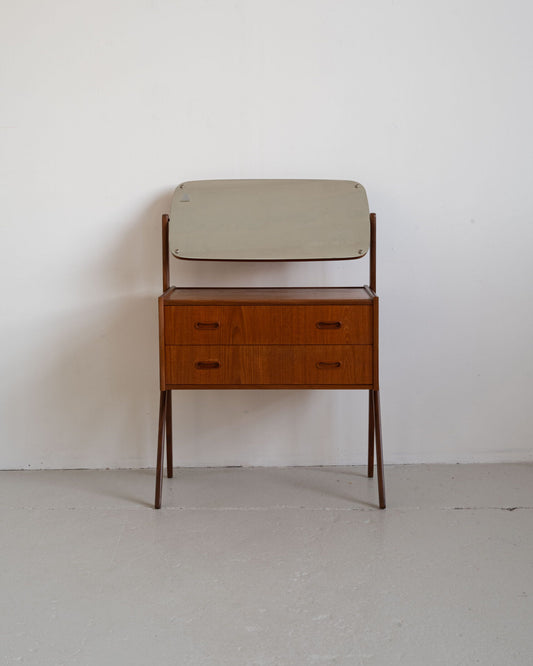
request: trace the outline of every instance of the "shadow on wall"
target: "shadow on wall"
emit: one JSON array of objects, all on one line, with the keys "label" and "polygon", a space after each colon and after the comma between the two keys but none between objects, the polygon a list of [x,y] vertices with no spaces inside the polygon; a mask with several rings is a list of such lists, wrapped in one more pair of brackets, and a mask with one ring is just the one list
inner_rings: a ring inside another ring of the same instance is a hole
[{"label": "shadow on wall", "polygon": [[28,365],[37,369],[24,374],[29,378],[25,393],[28,404],[28,418],[24,425],[24,439],[30,460],[35,460],[35,449],[39,448],[39,461],[27,467],[85,467],[130,466],[144,456],[144,441],[151,429],[153,396],[156,389],[156,375],[157,351],[155,347],[156,332],[154,324],[155,310],[152,299],[146,297],[122,296],[95,304],[80,304],[79,309],[41,319],[37,344],[31,344]]},{"label": "shadow on wall", "polygon": [[32,308],[25,308],[12,324],[12,335],[18,336],[17,355],[8,361],[10,382],[7,412],[16,445],[6,453],[7,467],[40,468],[137,466],[147,462],[147,449],[154,436],[158,381],[157,311],[158,277],[160,270],[160,225],[156,218],[168,204],[168,194],[160,196],[130,223],[121,220],[109,221],[109,231],[98,243],[79,252],[80,234],[73,228],[69,255],[75,265],[61,266],[53,299],[48,296],[54,288],[49,274],[31,291]]},{"label": "shadow on wall", "polygon": [[[158,403],[159,399],[157,298],[161,291],[161,213],[169,208],[169,195],[161,195],[134,220],[106,242],[109,252],[90,251],[75,260],[86,262],[76,266],[75,283],[68,284],[66,306],[50,307],[36,289],[34,310],[24,309],[26,321],[14,323],[12,334],[19,337],[19,357],[8,360],[9,392],[7,414],[12,425],[12,441],[18,444],[7,453],[7,468],[67,468],[138,467],[155,465]],[[185,464],[275,464],[275,458],[298,458],[306,444],[296,412],[309,410],[310,392],[274,391],[175,391],[175,462],[181,464],[180,437]],[[259,267],[249,264],[211,264],[172,260],[173,284],[220,285],[283,284],[290,269],[287,265],[270,264]],[[272,415],[282,438],[272,436]],[[289,407],[295,418],[281,415]],[[123,234],[127,227],[127,252]]]}]

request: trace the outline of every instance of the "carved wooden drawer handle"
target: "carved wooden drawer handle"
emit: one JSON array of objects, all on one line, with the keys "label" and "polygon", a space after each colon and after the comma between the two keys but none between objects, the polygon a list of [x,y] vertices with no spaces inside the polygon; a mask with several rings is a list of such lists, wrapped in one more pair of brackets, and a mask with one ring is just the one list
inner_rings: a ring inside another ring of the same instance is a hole
[{"label": "carved wooden drawer handle", "polygon": [[198,369],[202,370],[207,369],[215,369],[220,368],[220,363],[217,361],[199,361],[195,363],[195,367]]},{"label": "carved wooden drawer handle", "polygon": [[213,330],[218,329],[220,325],[219,322],[195,322],[194,327],[199,330]]},{"label": "carved wooden drawer handle", "polygon": [[337,329],[341,328],[342,325],[340,321],[329,322],[321,321],[316,323],[316,327],[319,329],[325,329],[329,330],[333,329]]},{"label": "carved wooden drawer handle", "polygon": [[316,367],[320,369],[326,369],[337,368],[341,367],[341,361],[329,362],[324,361],[320,361],[316,363]]}]

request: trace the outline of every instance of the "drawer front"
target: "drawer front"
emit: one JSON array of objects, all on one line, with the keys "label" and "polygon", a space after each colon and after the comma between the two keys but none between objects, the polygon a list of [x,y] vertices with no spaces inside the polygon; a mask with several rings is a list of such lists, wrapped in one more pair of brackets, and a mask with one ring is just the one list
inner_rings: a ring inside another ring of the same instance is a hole
[{"label": "drawer front", "polygon": [[372,345],[282,345],[237,345],[233,346],[199,345],[174,345],[166,347],[166,385],[325,385],[372,385]]},{"label": "drawer front", "polygon": [[277,345],[328,344],[372,344],[372,307],[368,305],[325,305],[222,306],[210,305],[206,306],[165,306],[165,344],[170,345],[210,345],[241,344]]}]

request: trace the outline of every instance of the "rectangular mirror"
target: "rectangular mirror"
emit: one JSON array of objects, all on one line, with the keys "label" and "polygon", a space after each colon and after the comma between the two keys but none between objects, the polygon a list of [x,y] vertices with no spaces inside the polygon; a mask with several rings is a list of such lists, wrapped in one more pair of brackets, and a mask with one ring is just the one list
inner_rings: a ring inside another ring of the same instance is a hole
[{"label": "rectangular mirror", "polygon": [[175,190],[171,207],[169,233],[170,249],[173,255],[181,259],[243,261],[283,261],[353,259],[363,257],[368,250],[370,241],[369,209],[366,193],[362,185],[353,181],[329,180],[207,180],[185,182]]}]

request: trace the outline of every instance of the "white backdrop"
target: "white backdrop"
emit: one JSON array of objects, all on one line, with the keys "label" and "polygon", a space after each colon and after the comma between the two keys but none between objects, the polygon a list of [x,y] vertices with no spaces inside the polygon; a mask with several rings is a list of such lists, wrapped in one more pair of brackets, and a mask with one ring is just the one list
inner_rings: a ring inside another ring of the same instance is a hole
[{"label": "white backdrop", "polygon": [[[157,296],[160,290],[160,216],[169,209],[172,190],[183,180],[222,178],[353,178],[363,183],[378,219],[378,288],[381,298],[381,369],[385,462],[519,461],[533,459],[531,257],[533,242],[533,89],[531,84],[533,4],[516,0],[349,0],[79,0],[4,0],[0,30],[1,333],[1,395],[0,468],[147,467],[154,464],[158,391]],[[174,392],[175,458],[178,465],[361,464],[366,456],[366,393],[338,391]],[[256,265],[173,262],[174,285],[350,285],[368,281],[364,262]]]}]

